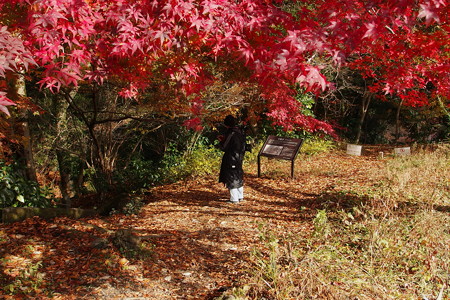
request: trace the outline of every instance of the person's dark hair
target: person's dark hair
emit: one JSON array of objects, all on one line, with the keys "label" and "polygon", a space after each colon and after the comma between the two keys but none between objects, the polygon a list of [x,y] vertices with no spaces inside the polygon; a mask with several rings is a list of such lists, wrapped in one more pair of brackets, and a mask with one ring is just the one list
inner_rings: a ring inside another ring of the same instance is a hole
[{"label": "person's dark hair", "polygon": [[236,121],[235,117],[234,117],[231,115],[227,115],[224,120],[224,124],[228,127],[232,127],[236,126]]}]

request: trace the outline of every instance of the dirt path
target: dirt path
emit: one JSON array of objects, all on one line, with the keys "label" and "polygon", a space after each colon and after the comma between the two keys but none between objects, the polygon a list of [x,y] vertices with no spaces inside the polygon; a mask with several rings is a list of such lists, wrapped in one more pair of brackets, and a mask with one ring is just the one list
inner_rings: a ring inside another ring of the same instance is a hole
[{"label": "dirt path", "polygon": [[143,267],[156,273],[148,282],[149,289],[145,291],[140,290],[129,295],[134,297],[142,295],[155,299],[211,299],[234,286],[249,283],[248,275],[251,267],[251,251],[265,246],[260,241],[261,228],[268,229],[282,235],[308,236],[312,229],[312,220],[322,204],[318,199],[325,191],[353,189],[361,181],[367,184],[367,174],[365,170],[371,168],[378,168],[380,162],[373,158],[363,157],[352,157],[340,154],[312,158],[296,164],[304,164],[294,180],[288,178],[289,170],[281,170],[277,173],[257,178],[255,173],[247,172],[245,186],[245,200],[239,204],[226,204],[227,194],[223,187],[213,179],[205,179],[169,185],[157,188],[133,227],[144,235],[151,234],[160,234],[161,238],[156,239],[154,251],[157,255],[154,266]]},{"label": "dirt path", "polygon": [[[52,296],[57,299],[211,299],[234,287],[251,283],[251,254],[254,249],[260,249],[265,246],[260,240],[261,230],[269,229],[280,235],[308,236],[311,232],[313,218],[326,199],[322,196],[328,191],[343,191],[377,181],[377,177],[369,178],[365,170],[379,168],[381,161],[371,157],[355,157],[337,153],[297,159],[296,180],[288,179],[289,169],[274,172],[267,169],[262,178],[257,178],[253,170],[247,170],[245,180],[245,201],[239,204],[226,203],[227,195],[226,190],[212,178],[177,183],[155,188],[147,199],[147,203],[138,216],[117,215],[103,219],[94,218],[81,221],[57,220],[53,223],[36,221],[4,227],[11,252],[18,251],[25,234],[31,234],[19,229],[34,226],[36,233],[34,239],[42,239],[47,251],[43,263],[46,277],[54,280],[53,287],[59,291]],[[102,236],[94,229],[88,229],[85,224],[90,224],[112,231],[127,227],[140,236],[150,237],[151,253],[146,259],[131,261],[121,259],[109,249],[92,249],[92,238],[77,234],[77,241],[85,246],[73,249],[74,238],[61,233],[63,229],[62,224],[66,227],[74,228],[81,232],[94,232],[97,238]],[[63,288],[65,284],[79,287],[70,290]],[[70,270],[63,269],[71,263],[66,260],[75,261]],[[61,278],[66,276],[66,282],[60,282]],[[50,268],[56,264],[60,268]],[[69,276],[68,272],[75,273]],[[65,263],[59,262],[66,259]]]}]

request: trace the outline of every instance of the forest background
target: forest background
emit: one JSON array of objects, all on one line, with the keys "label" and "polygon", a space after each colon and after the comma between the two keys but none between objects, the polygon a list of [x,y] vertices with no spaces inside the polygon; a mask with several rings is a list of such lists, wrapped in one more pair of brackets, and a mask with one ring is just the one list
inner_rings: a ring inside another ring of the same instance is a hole
[{"label": "forest background", "polygon": [[106,212],[124,207],[129,195],[139,194],[154,186],[217,171],[207,158],[212,155],[219,160],[216,137],[221,130],[220,122],[227,113],[238,116],[256,152],[268,134],[305,138],[315,144],[320,141],[326,145],[332,140],[369,144],[402,144],[447,142],[449,137],[449,61],[448,6],[445,1],[288,1],[154,1],[150,3],[143,1],[26,1],[0,1],[2,26],[0,32],[2,90],[1,95],[2,171],[1,206],[84,206],[95,194],[95,206]]}]

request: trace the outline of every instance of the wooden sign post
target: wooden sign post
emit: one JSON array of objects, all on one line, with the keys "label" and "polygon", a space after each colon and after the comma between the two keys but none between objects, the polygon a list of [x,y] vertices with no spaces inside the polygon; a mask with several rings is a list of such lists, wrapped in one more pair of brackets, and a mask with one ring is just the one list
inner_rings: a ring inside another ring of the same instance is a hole
[{"label": "wooden sign post", "polygon": [[294,161],[303,143],[303,139],[288,138],[275,136],[272,135],[267,138],[260,151],[259,151],[257,163],[258,163],[258,178],[261,174],[261,161],[260,157],[263,156],[270,158],[282,159],[291,161],[291,178],[294,179]]}]

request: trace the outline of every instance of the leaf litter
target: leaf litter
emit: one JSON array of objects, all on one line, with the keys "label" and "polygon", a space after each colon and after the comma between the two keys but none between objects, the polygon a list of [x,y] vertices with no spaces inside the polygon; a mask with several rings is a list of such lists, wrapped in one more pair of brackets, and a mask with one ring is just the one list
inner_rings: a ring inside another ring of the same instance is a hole
[{"label": "leaf litter", "polygon": [[[328,190],[346,190],[377,183],[378,178],[368,178],[366,170],[379,170],[384,162],[374,157],[356,157],[338,153],[329,153],[296,160],[296,178],[291,180],[287,164],[267,162],[264,167],[262,176],[258,179],[254,167],[246,169],[245,184],[245,200],[238,204],[227,204],[227,190],[213,178],[199,178],[153,188],[145,200],[146,204],[138,215],[129,216],[118,214],[107,217],[93,217],[76,220],[65,218],[58,218],[48,221],[36,217],[12,224],[0,224],[0,282],[4,289],[0,291],[5,299],[16,299],[20,297],[35,297],[41,299],[120,299],[128,298],[151,299],[213,299],[229,289],[247,284],[250,274],[252,250],[264,247],[260,240],[260,226],[264,225],[280,235],[308,236],[313,230],[312,220],[320,207],[321,195]],[[114,243],[114,236],[121,230],[129,235],[128,241],[118,245]]]}]

